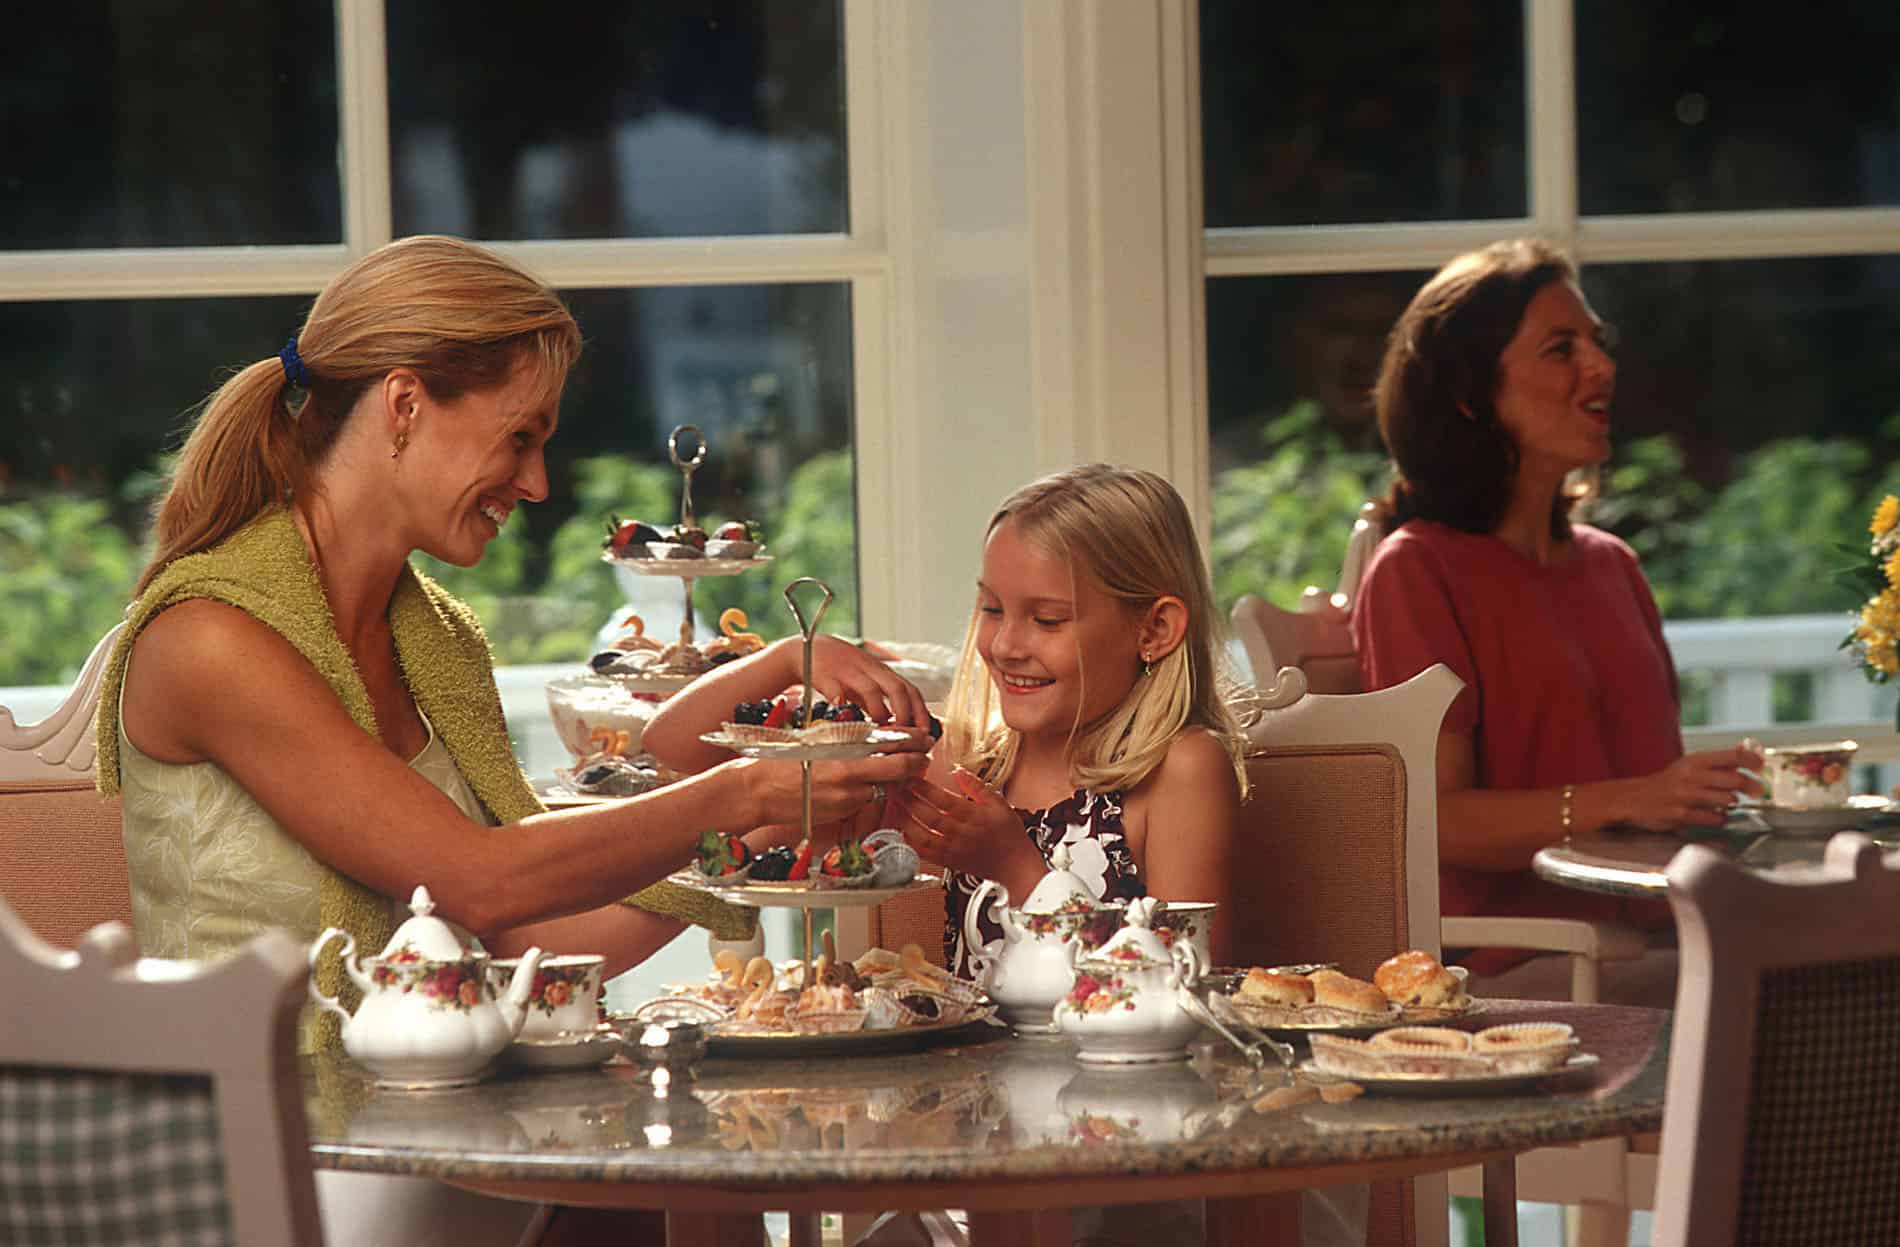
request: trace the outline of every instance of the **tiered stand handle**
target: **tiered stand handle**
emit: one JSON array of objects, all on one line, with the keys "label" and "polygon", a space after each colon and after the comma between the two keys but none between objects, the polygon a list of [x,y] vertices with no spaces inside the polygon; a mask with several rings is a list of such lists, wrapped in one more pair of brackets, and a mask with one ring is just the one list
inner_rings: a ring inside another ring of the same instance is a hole
[{"label": "tiered stand handle", "polygon": [[[823,616],[835,595],[829,586],[814,577],[800,577],[790,582],[782,592],[787,604],[799,626],[802,642],[801,724],[810,725],[814,695],[812,676],[814,639]],[[808,844],[813,833],[811,760],[801,761],[801,837]],[[802,908],[805,972],[808,986],[813,958],[813,909]],[[823,593],[808,621],[795,592],[807,585],[815,586]]]},{"label": "tiered stand handle", "polygon": [[[674,427],[668,438],[669,458],[682,474],[680,522],[683,527],[697,527],[692,491],[693,474],[705,461],[708,451],[707,441],[699,428],[689,423]],[[695,577],[682,575],[684,594],[684,611],[679,640],[683,647],[693,644],[694,620],[693,590]],[[696,446],[695,453],[690,457],[683,457],[680,450],[682,435],[690,433]]]}]

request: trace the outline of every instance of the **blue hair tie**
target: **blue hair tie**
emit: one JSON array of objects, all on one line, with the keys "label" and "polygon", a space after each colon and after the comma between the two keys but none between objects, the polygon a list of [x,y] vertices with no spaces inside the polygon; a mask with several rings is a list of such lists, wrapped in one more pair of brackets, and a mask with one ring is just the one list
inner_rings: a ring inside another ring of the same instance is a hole
[{"label": "blue hair tie", "polygon": [[296,339],[293,335],[278,354],[286,379],[291,385],[309,389],[310,379],[308,371],[298,352]]}]

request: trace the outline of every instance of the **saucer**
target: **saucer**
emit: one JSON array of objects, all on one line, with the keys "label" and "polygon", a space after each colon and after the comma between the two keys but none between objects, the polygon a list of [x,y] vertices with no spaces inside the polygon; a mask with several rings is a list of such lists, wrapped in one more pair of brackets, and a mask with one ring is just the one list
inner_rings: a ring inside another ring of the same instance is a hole
[{"label": "saucer", "polygon": [[603,1023],[591,1032],[569,1032],[545,1038],[516,1038],[503,1052],[509,1064],[524,1068],[553,1070],[586,1068],[602,1064],[622,1049],[622,1036],[612,1025]]},{"label": "saucer", "polygon": [[1744,807],[1776,833],[1795,836],[1825,836],[1840,831],[1862,827],[1880,818],[1893,815],[1896,811],[1893,802],[1875,793],[1851,797],[1845,805],[1801,808],[1768,804]]}]

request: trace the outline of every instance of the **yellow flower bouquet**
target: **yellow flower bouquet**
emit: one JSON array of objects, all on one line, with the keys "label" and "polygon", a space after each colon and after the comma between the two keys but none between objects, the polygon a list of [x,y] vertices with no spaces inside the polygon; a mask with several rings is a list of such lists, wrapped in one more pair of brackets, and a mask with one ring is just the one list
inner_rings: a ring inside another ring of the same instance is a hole
[{"label": "yellow flower bouquet", "polygon": [[[1882,684],[1900,674],[1900,498],[1887,494],[1875,508],[1869,524],[1870,539],[1867,556],[1841,574],[1863,598],[1854,630],[1842,641],[1842,648],[1854,651],[1868,680]],[[1900,727],[1900,710],[1896,713],[1896,724]]]}]

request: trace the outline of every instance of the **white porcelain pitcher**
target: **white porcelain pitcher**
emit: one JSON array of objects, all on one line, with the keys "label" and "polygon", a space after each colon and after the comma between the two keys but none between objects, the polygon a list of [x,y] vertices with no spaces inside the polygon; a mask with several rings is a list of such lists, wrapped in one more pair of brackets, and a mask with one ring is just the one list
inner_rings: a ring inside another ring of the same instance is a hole
[{"label": "white porcelain pitcher", "polygon": [[[1071,861],[1067,845],[1058,845],[1051,855],[1052,869],[1037,885],[1021,908],[1009,908],[1007,891],[994,880],[983,880],[964,913],[964,939],[978,983],[996,1003],[1003,1018],[1021,1033],[1053,1033],[1052,1007],[1068,992],[1073,980],[1074,934],[1101,908],[1082,879],[1068,870]],[[990,901],[989,916],[1002,928],[1002,938],[984,942],[977,921],[986,901]]]}]

